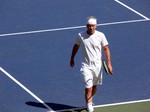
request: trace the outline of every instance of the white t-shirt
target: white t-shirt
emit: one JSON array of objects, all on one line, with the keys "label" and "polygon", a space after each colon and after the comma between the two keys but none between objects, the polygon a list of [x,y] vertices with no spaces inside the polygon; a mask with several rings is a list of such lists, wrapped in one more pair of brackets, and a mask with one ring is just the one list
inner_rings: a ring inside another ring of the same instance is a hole
[{"label": "white t-shirt", "polygon": [[93,68],[94,67],[100,66],[101,64],[102,50],[102,46],[108,45],[108,42],[104,34],[103,33],[96,30],[94,34],[90,35],[88,35],[86,31],[79,33],[77,38],[76,40],[76,44],[81,46],[82,50],[83,56],[82,66],[91,67]]}]

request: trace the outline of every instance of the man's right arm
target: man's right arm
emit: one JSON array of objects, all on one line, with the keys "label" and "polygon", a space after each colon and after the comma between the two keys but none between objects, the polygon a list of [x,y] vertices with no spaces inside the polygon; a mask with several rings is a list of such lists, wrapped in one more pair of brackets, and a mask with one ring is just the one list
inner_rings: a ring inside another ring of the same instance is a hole
[{"label": "man's right arm", "polygon": [[72,51],[70,62],[70,66],[73,67],[74,67],[75,63],[74,62],[74,58],[79,48],[79,45],[75,44],[74,45]]}]

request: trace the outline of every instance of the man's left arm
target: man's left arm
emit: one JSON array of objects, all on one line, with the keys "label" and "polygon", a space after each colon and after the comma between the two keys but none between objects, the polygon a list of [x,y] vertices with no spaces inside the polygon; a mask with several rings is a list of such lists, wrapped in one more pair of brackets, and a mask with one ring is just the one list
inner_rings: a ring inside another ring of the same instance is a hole
[{"label": "man's left arm", "polygon": [[113,70],[111,60],[111,56],[110,51],[108,45],[107,45],[103,47],[104,49],[104,53],[106,57],[108,66],[110,73],[111,75],[113,72]]}]

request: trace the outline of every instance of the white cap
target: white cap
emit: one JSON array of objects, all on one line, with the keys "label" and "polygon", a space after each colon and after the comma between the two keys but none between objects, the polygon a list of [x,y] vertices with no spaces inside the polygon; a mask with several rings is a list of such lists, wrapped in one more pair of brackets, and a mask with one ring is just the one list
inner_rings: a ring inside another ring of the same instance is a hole
[{"label": "white cap", "polygon": [[87,20],[87,24],[97,24],[97,19],[91,18]]}]

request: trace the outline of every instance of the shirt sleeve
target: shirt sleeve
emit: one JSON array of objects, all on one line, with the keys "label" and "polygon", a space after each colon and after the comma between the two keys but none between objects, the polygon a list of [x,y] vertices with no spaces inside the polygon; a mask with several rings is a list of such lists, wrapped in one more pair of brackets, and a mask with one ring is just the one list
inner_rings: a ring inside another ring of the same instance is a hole
[{"label": "shirt sleeve", "polygon": [[76,39],[75,44],[80,45],[81,41],[81,38],[80,33],[79,33]]},{"label": "shirt sleeve", "polygon": [[102,46],[104,46],[108,45],[108,42],[104,34],[102,33],[101,35],[102,39],[102,43],[101,41]]}]

